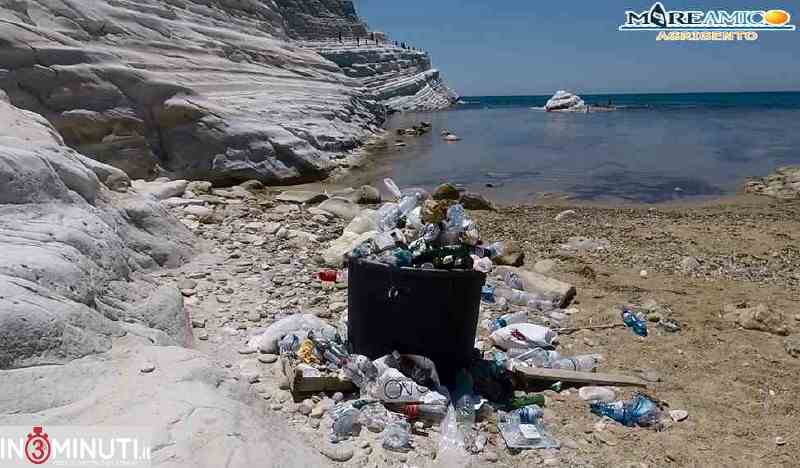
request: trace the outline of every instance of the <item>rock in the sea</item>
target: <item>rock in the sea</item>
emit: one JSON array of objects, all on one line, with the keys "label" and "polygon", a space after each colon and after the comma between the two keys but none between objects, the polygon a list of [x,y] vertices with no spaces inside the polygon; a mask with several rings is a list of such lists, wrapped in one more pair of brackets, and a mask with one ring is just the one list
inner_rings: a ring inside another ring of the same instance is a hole
[{"label": "rock in the sea", "polygon": [[431,197],[435,200],[458,200],[461,195],[458,189],[453,184],[447,183],[443,183],[436,188]]},{"label": "rock in the sea", "polygon": [[563,90],[559,90],[549,99],[545,105],[545,111],[572,111],[583,112],[588,109],[586,105],[582,99],[576,95]]},{"label": "rock in the sea", "polygon": [[782,312],[775,310],[764,304],[759,304],[752,306],[745,304],[729,304],[724,306],[723,313],[725,319],[734,322],[743,328],[751,330],[761,331],[778,335],[787,335],[789,331],[787,327],[785,318]]},{"label": "rock in the sea", "polygon": [[465,209],[474,210],[487,210],[491,211],[496,210],[492,203],[483,196],[479,194],[475,193],[468,192],[461,195],[459,202]]}]

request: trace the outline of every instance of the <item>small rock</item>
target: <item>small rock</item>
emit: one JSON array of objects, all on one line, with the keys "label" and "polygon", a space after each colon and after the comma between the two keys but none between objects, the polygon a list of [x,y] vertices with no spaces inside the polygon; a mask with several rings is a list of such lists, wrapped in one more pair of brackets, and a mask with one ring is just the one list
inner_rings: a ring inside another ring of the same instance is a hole
[{"label": "small rock", "polygon": [[279,201],[302,204],[312,204],[321,202],[327,199],[327,195],[319,192],[300,190],[287,190],[278,195],[275,199]]},{"label": "small rock", "polygon": [[275,354],[260,354],[258,357],[258,361],[262,363],[269,364],[275,363],[278,359],[278,356]]},{"label": "small rock", "polygon": [[380,203],[382,198],[380,192],[376,188],[369,185],[363,185],[359,190],[358,199],[358,203],[365,204],[375,204]]},{"label": "small rock", "polygon": [[279,404],[273,404],[269,407],[274,411],[278,411],[282,409],[283,407],[283,405]]},{"label": "small rock", "polygon": [[261,318],[261,314],[258,312],[252,312],[247,315],[247,319],[252,322],[260,322]]},{"label": "small rock", "polygon": [[193,328],[201,328],[201,329],[206,327],[206,319],[194,318],[193,318],[191,322]]},{"label": "small rock", "polygon": [[341,462],[345,462],[349,460],[354,456],[354,452],[353,448],[341,445],[342,444],[330,445],[327,444],[320,448],[320,453],[330,459],[334,461]]},{"label": "small rock", "polygon": [[202,341],[206,341],[210,338],[209,337],[208,333],[204,332],[202,332],[198,334],[197,339]]},{"label": "small rock", "polygon": [[347,308],[347,304],[343,302],[334,302],[329,305],[329,311],[332,313],[338,313],[343,311]]},{"label": "small rock", "polygon": [[775,438],[775,444],[778,446],[782,446],[786,444],[786,440],[782,437],[779,436]]},{"label": "small rock", "polygon": [[313,411],[314,407],[314,402],[309,399],[305,399],[298,405],[297,410],[301,415],[308,416]]},{"label": "small rock", "polygon": [[764,304],[760,304],[750,307],[746,304],[741,304],[735,305],[729,304],[724,306],[723,312],[723,316],[726,320],[733,321],[743,328],[751,330],[761,331],[773,334],[785,336],[788,335],[788,330],[784,316],[780,311],[776,311]]},{"label": "small rock", "polygon": [[196,288],[198,284],[196,280],[190,279],[186,279],[179,281],[178,286],[179,289],[184,290],[191,290]]},{"label": "small rock", "polygon": [[370,447],[370,441],[368,440],[364,440],[359,443],[359,447],[363,449]]},{"label": "small rock", "polygon": [[312,419],[313,418],[319,419],[323,417],[327,410],[325,406],[320,404],[317,404],[311,411],[309,415]]},{"label": "small rock", "polygon": [[641,376],[645,381],[652,382],[661,382],[661,375],[654,370],[650,369],[649,370],[645,370],[641,372]]},{"label": "small rock", "polygon": [[537,272],[541,274],[548,274],[556,265],[556,261],[549,259],[545,259],[538,261],[534,264],[533,269]]},{"label": "small rock", "polygon": [[332,399],[336,402],[341,402],[344,398],[344,396],[342,392],[337,392],[333,394]]},{"label": "small rock", "polygon": [[278,386],[280,390],[289,390],[290,388],[290,384],[287,378],[284,375],[279,381]]},{"label": "small rock", "polygon": [[686,273],[691,273],[698,269],[700,265],[699,261],[694,257],[690,256],[686,256],[681,260],[680,265],[682,271]]},{"label": "small rock", "polygon": [[784,347],[787,353],[791,356],[796,358],[800,358],[800,335],[795,335],[786,338],[784,342]]},{"label": "small rock", "polygon": [[321,203],[318,208],[344,220],[349,221],[356,217],[359,213],[360,209],[357,204],[343,198],[331,198]]},{"label": "small rock", "polygon": [[499,458],[496,452],[492,451],[486,451],[483,455],[483,459],[487,462],[491,463],[495,463],[497,462]]},{"label": "small rock", "polygon": [[645,278],[649,275],[648,274],[647,270],[641,270],[639,274],[639,275],[641,278]]},{"label": "small rock", "polygon": [[248,347],[238,348],[238,353],[242,355],[247,355],[254,354],[257,350],[253,348]]},{"label": "small rock", "polygon": [[684,410],[670,410],[669,414],[673,421],[678,422],[685,420],[688,416],[688,412]]},{"label": "small rock", "polygon": [[141,368],[140,367],[140,372],[144,374],[151,373],[156,369],[156,365],[153,363],[148,362],[148,363],[143,364]]},{"label": "small rock", "polygon": [[459,201],[461,205],[463,205],[465,209],[479,211],[494,211],[495,209],[492,203],[480,194],[472,193],[469,192],[462,194]]},{"label": "small rock", "polygon": [[605,444],[612,447],[617,445],[616,439],[613,435],[608,432],[602,431],[595,431],[593,434],[596,440]]},{"label": "small rock", "polygon": [[566,210],[561,212],[555,217],[555,221],[559,222],[571,217],[573,217],[577,214],[576,211],[572,210]]},{"label": "small rock", "polygon": [[593,401],[610,402],[615,400],[616,396],[615,392],[611,389],[607,387],[591,386],[586,386],[579,389],[578,393],[581,399],[585,401]]},{"label": "small rock", "polygon": [[433,200],[458,200],[460,196],[458,189],[452,184],[448,183],[445,183],[438,186],[435,190],[432,196]]}]

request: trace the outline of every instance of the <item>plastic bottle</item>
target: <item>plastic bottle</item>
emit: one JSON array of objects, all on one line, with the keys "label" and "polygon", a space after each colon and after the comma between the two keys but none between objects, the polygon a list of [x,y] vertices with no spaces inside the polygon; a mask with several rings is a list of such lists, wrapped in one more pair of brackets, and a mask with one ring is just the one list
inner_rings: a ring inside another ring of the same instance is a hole
[{"label": "plastic bottle", "polygon": [[623,310],[621,315],[624,324],[633,331],[636,335],[644,337],[648,336],[646,321],[642,315],[626,307]]},{"label": "plastic bottle", "polygon": [[382,445],[384,449],[399,452],[407,452],[411,449],[410,444],[411,437],[410,432],[411,427],[409,423],[405,421],[396,421],[386,426]]},{"label": "plastic bottle", "polygon": [[402,197],[399,202],[398,205],[399,212],[401,217],[407,216],[416,208],[419,203],[419,194],[413,193]]},{"label": "plastic bottle", "polygon": [[512,289],[520,290],[524,290],[524,285],[521,278],[518,274],[514,272],[509,270],[504,276],[504,281],[507,286]]},{"label": "plastic bottle", "polygon": [[397,408],[410,420],[421,420],[433,424],[437,424],[442,421],[443,421],[447,414],[448,407],[444,405],[422,404],[413,404],[409,405],[406,405],[401,408]]},{"label": "plastic bottle", "polygon": [[521,306],[526,306],[537,310],[541,310],[549,304],[552,305],[549,310],[555,307],[555,302],[553,298],[544,295],[498,286],[495,291],[495,295],[499,297],[503,297],[507,299],[510,304]]},{"label": "plastic bottle", "polygon": [[551,368],[553,363],[562,358],[557,351],[552,351],[537,347],[532,349],[524,348],[513,348],[508,350],[508,355],[510,359],[512,359],[523,362],[528,365],[539,368]]},{"label": "plastic bottle", "polygon": [[550,368],[583,372],[596,372],[599,363],[602,359],[602,355],[593,354],[591,355],[583,355],[559,359],[552,363]]},{"label": "plastic bottle", "polygon": [[496,319],[488,321],[487,327],[490,332],[493,332],[499,329],[515,323],[524,323],[528,321],[528,311],[521,311],[513,313],[504,315]]},{"label": "plastic bottle", "polygon": [[485,248],[487,253],[490,258],[492,258],[503,255],[505,249],[505,244],[501,241],[497,242],[491,244]]},{"label": "plastic bottle", "polygon": [[544,395],[540,394],[532,394],[524,396],[512,398],[509,402],[508,407],[512,409],[517,409],[528,406],[533,405],[540,407],[545,407],[545,399]]},{"label": "plastic bottle", "polygon": [[352,435],[358,435],[361,430],[361,411],[353,404],[349,402],[337,405],[332,409],[331,414],[333,421],[331,439],[332,442],[338,442],[346,439]]},{"label": "plastic bottle", "polygon": [[590,404],[591,411],[596,414],[602,416],[606,416],[626,426],[632,427],[636,425],[643,426],[651,426],[659,423],[660,411],[655,401],[643,394],[637,393],[629,400],[622,400],[610,403],[596,402]]},{"label": "plastic bottle", "polygon": [[385,178],[384,181],[385,186],[386,186],[390,193],[395,199],[399,199],[401,196],[401,192],[400,190],[394,181],[390,178]]},{"label": "plastic bottle", "polygon": [[377,212],[377,224],[379,232],[385,232],[396,228],[401,216],[399,206],[395,203],[386,203],[380,207]]},{"label": "plastic bottle", "polygon": [[508,447],[518,449],[549,448],[556,448],[560,445],[546,433],[541,420],[544,412],[536,405],[531,405],[514,410],[508,413],[498,412],[498,427]]},{"label": "plastic bottle", "polygon": [[495,302],[494,294],[495,288],[493,285],[485,284],[481,290],[481,297],[484,302],[492,303]]}]

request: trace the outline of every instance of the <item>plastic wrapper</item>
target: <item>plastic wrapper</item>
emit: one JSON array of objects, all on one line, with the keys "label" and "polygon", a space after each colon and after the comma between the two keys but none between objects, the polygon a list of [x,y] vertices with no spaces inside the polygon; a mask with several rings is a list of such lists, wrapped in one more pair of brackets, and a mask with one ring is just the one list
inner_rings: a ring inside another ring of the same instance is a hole
[{"label": "plastic wrapper", "polygon": [[558,337],[556,332],[546,327],[540,325],[525,323],[511,325],[497,330],[490,335],[491,341],[497,346],[503,349],[520,348],[533,348],[537,347],[546,348],[551,348],[558,343]]}]

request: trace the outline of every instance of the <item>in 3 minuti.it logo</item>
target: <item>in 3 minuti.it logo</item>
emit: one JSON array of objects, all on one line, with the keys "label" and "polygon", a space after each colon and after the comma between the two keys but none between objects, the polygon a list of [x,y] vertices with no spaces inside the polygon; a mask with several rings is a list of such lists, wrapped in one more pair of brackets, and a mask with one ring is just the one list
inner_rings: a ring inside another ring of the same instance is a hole
[{"label": "in 3 minuti.it logo", "polygon": [[791,14],[787,11],[781,9],[747,10],[730,11],[726,10],[667,10],[661,2],[657,2],[647,11],[633,11],[629,10],[625,12],[625,22],[619,26],[619,31],[658,31],[657,40],[754,40],[758,38],[758,31],[795,31],[797,26],[790,24]]}]

